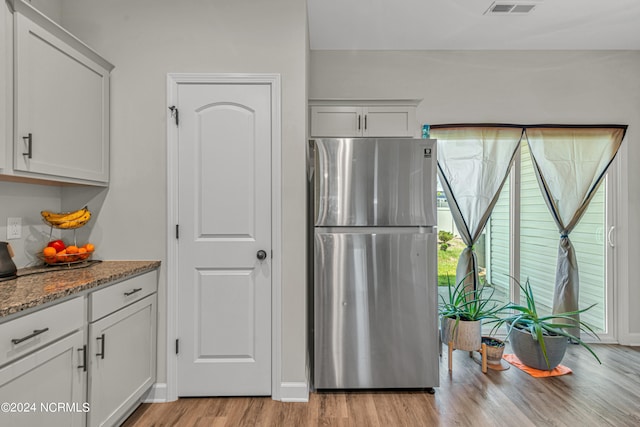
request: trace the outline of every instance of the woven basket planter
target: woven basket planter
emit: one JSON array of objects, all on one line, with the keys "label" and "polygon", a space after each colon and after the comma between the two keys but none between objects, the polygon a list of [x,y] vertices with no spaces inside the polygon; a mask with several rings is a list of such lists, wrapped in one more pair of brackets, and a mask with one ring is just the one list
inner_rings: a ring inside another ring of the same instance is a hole
[{"label": "woven basket planter", "polygon": [[460,320],[456,322],[456,319],[441,317],[441,336],[442,342],[448,345],[449,342],[453,342],[453,347],[456,349],[470,351],[478,351],[481,347],[481,321],[466,321]]}]

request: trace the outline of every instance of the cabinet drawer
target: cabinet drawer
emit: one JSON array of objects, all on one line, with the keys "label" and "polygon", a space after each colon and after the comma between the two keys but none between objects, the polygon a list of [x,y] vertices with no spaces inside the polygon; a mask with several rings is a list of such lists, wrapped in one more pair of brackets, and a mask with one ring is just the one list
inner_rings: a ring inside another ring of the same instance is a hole
[{"label": "cabinet drawer", "polygon": [[157,273],[154,271],[126,280],[92,293],[89,296],[89,321],[93,322],[128,305],[133,303],[157,291]]},{"label": "cabinet drawer", "polygon": [[24,355],[83,327],[84,323],[84,298],[75,298],[75,299],[52,306],[0,325],[0,366]]}]

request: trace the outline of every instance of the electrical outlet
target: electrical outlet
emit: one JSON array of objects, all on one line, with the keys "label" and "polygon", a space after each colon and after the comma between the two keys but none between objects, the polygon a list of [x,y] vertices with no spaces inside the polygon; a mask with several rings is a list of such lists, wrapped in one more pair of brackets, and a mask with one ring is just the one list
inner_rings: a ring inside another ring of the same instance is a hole
[{"label": "electrical outlet", "polygon": [[7,218],[7,240],[13,239],[17,239],[21,238],[22,234],[22,218]]}]

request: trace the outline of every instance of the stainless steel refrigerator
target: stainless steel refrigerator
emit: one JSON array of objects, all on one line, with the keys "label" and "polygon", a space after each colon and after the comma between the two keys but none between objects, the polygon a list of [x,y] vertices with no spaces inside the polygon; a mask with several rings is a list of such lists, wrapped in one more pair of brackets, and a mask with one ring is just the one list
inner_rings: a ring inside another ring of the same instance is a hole
[{"label": "stainless steel refrigerator", "polygon": [[313,191],[314,254],[313,269],[313,359],[314,387],[319,389],[404,388],[431,388],[439,385],[439,347],[437,325],[437,304],[436,169],[436,140],[375,138],[354,138],[350,139],[317,139],[310,142],[310,175]]}]

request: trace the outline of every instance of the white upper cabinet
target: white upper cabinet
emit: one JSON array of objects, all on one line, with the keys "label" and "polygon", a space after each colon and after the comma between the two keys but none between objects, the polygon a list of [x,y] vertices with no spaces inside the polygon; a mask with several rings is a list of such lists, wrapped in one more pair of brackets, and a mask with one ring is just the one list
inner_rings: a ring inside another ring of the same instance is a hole
[{"label": "white upper cabinet", "polygon": [[417,128],[416,115],[416,107],[410,106],[383,106],[377,107],[372,106],[365,107],[363,112],[364,120],[363,136],[376,137],[414,137]]},{"label": "white upper cabinet", "polygon": [[0,5],[0,174],[4,171],[10,163],[7,157],[7,148],[4,141],[12,141],[12,131],[10,111],[12,110],[12,98],[11,69],[12,61],[8,59],[12,57],[12,17],[11,12],[7,3],[3,2]]},{"label": "white upper cabinet", "polygon": [[114,67],[73,36],[20,0],[14,0],[14,89],[13,175],[44,180],[99,185],[107,185],[109,180],[109,72]]},{"label": "white upper cabinet", "polygon": [[415,137],[418,130],[416,119],[416,106],[419,101],[402,102],[398,101],[379,101],[372,105],[364,105],[355,101],[353,105],[348,105],[349,101],[338,102],[334,101],[310,101],[310,120],[311,124],[310,137]]},{"label": "white upper cabinet", "polygon": [[311,106],[311,137],[355,137],[362,136],[362,108],[351,106]]}]

